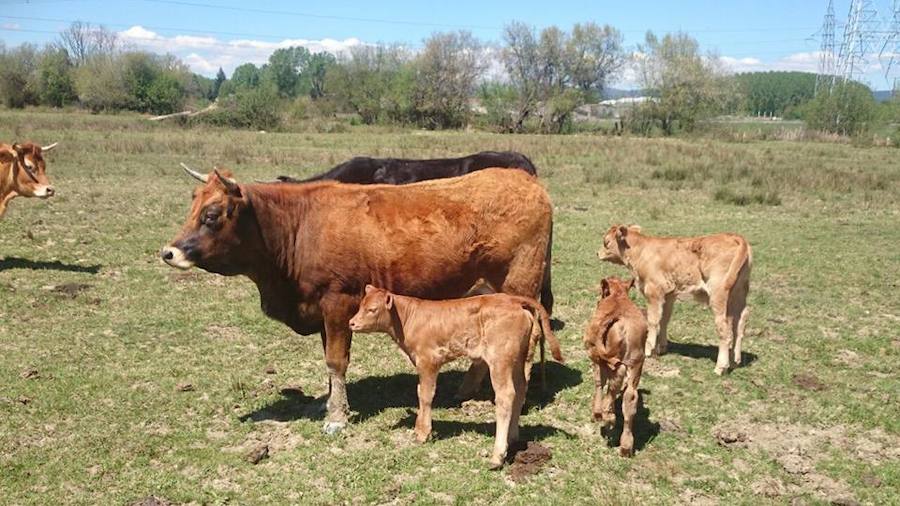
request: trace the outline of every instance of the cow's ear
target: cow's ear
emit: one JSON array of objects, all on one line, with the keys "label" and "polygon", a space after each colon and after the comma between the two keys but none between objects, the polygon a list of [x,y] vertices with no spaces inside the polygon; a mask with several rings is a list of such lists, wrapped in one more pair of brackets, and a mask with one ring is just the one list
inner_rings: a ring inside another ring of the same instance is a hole
[{"label": "cow's ear", "polygon": [[609,296],[610,292],[609,282],[604,278],[601,282],[601,297],[605,298]]},{"label": "cow's ear", "polygon": [[18,143],[14,143],[12,146],[12,150],[19,156],[23,156],[25,153],[25,147]]},{"label": "cow's ear", "polygon": [[385,306],[389,311],[393,306],[393,295],[389,293],[386,297],[385,302]]},{"label": "cow's ear", "polygon": [[620,225],[616,230],[616,238],[618,243],[628,248],[627,235],[628,237],[628,227]]},{"label": "cow's ear", "polygon": [[373,291],[377,288],[370,284],[366,284],[365,287],[365,294],[367,294],[367,295]]},{"label": "cow's ear", "polygon": [[[0,162],[4,163],[8,163],[17,161],[18,157],[17,152],[10,148],[6,148],[1,150],[0,151]],[[15,172],[18,164],[13,164],[13,171]]]}]

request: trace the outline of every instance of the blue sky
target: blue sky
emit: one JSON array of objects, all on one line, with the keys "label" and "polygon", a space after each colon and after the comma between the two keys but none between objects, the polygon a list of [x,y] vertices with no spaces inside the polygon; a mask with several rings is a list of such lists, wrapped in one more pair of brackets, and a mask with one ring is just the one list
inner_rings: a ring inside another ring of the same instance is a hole
[{"label": "blue sky", "polygon": [[[432,32],[466,28],[485,42],[499,42],[503,25],[515,19],[541,28],[553,24],[565,29],[577,22],[592,21],[611,24],[622,31],[630,48],[641,41],[647,29],[659,33],[682,30],[697,38],[704,49],[716,51],[731,70],[816,70],[819,45],[815,35],[822,23],[826,0],[763,1],[644,1],[640,2],[552,0],[510,2],[459,0],[453,2],[332,0],[324,3],[314,2],[261,0],[253,2],[229,0],[1,0],[0,37],[8,47],[23,42],[48,43],[74,19],[103,25],[121,34],[135,46],[159,52],[170,52],[180,57],[197,72],[211,76],[220,65],[228,72],[244,61],[263,62],[271,51],[286,44],[302,44],[313,50],[338,51],[359,43],[398,42],[416,46]],[[866,80],[878,90],[889,87],[874,56]],[[835,0],[838,24],[845,18],[850,0]],[[876,8],[886,15],[890,9],[890,0],[872,0]],[[621,85],[630,85],[627,75],[619,79]],[[838,41],[843,30],[838,26]]]}]

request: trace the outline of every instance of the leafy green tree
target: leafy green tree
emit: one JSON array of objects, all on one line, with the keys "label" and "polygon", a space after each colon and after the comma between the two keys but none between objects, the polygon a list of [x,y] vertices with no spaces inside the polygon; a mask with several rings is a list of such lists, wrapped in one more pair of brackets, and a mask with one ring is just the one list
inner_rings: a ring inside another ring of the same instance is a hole
[{"label": "leafy green tree", "polygon": [[469,100],[474,94],[479,77],[486,67],[483,57],[480,43],[468,32],[435,33],[425,41],[425,47],[415,60],[416,73],[415,94],[415,114],[418,121],[428,128],[456,128],[465,124],[469,117]]},{"label": "leafy green tree", "polygon": [[260,69],[251,63],[246,63],[235,68],[230,81],[233,87],[233,91],[250,88],[255,88],[259,86],[260,80]]},{"label": "leafy green tree", "polygon": [[325,52],[311,54],[305,74],[308,78],[309,86],[309,93],[311,98],[316,99],[322,98],[326,92],[325,83],[326,85],[326,76],[330,69],[334,67],[337,63],[336,58],[332,54]]},{"label": "leafy green tree", "polygon": [[405,121],[409,119],[414,81],[414,71],[411,67],[411,59],[408,53],[400,47],[372,46],[359,46],[352,49],[348,58],[326,73],[326,88],[333,91],[335,100],[344,109],[358,114],[364,123],[371,124],[381,121]]},{"label": "leafy green tree", "polygon": [[54,107],[62,107],[77,99],[72,72],[72,65],[65,50],[49,47],[41,57],[38,70],[39,74],[39,87],[40,99],[43,104],[50,105]]},{"label": "leafy green tree", "polygon": [[29,105],[38,104],[38,66],[39,54],[37,48],[30,44],[23,44],[11,50],[7,50],[0,45],[0,96],[0,100],[7,108],[19,108]]},{"label": "leafy green tree", "polygon": [[821,93],[809,103],[805,109],[803,117],[808,127],[812,129],[842,135],[858,135],[868,130],[876,118],[876,103],[870,89],[861,83],[853,82],[838,83],[829,93]]},{"label": "leafy green tree", "polygon": [[131,99],[124,77],[123,68],[118,60],[110,57],[100,56],[88,59],[80,66],[76,68],[74,74],[76,91],[81,104],[94,112],[119,110],[129,108]]},{"label": "leafy green tree", "polygon": [[222,68],[220,66],[211,87],[208,97],[210,100],[214,100],[218,97],[220,88],[223,83],[227,80],[226,76]]},{"label": "leafy green tree", "polygon": [[799,107],[813,99],[815,92],[816,75],[811,73],[770,71],[772,72],[758,72],[738,74],[735,78],[739,89],[745,100],[743,111],[751,115],[797,117]]},{"label": "leafy green tree", "polygon": [[267,64],[263,69],[264,78],[274,83],[279,94],[283,97],[294,97],[300,94],[306,94],[308,87],[308,83],[301,80],[301,75],[305,72],[311,57],[310,53],[305,47],[298,47],[279,48],[271,54]]},{"label": "leafy green tree", "polygon": [[667,34],[661,39],[648,31],[644,44],[640,45],[636,62],[639,72],[639,78],[644,90],[648,90],[656,97],[639,108],[639,114],[656,121],[666,135],[672,134],[677,127],[686,131],[694,130],[698,122],[722,111],[729,98],[735,92],[723,69],[716,65],[718,58],[702,56],[696,40],[684,33]]}]

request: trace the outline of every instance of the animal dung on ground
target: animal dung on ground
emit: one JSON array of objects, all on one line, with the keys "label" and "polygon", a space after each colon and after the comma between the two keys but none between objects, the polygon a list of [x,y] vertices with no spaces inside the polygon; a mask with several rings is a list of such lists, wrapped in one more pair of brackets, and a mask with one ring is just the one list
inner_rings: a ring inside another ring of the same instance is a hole
[{"label": "animal dung on ground", "polygon": [[194,386],[190,383],[184,382],[186,383],[178,383],[176,386],[176,391],[181,392],[188,392],[193,391],[195,390]]},{"label": "animal dung on ground", "polygon": [[19,374],[22,379],[36,379],[40,378],[40,374],[38,370],[30,367],[25,369]]},{"label": "animal dung on ground", "polygon": [[524,481],[528,477],[539,473],[542,468],[552,459],[552,454],[549,448],[538,443],[529,441],[526,448],[516,453],[508,472],[511,479],[516,482]]},{"label": "animal dung on ground", "polygon": [[258,446],[249,452],[246,457],[247,461],[255,465],[268,457],[269,453],[269,448],[267,444],[263,444]]}]

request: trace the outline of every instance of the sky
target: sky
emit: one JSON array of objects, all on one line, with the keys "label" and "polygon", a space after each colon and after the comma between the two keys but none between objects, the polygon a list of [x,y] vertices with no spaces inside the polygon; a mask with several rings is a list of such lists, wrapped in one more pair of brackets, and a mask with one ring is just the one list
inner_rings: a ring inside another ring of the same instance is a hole
[{"label": "sky", "polygon": [[[331,0],[327,2],[269,0],[243,1],[229,0],[0,0],[0,39],[9,47],[25,42],[41,44],[53,41],[75,19],[105,26],[137,48],[179,56],[195,72],[212,77],[221,66],[229,76],[236,66],[247,61],[261,65],[275,48],[301,44],[313,51],[343,52],[353,45],[397,42],[416,48],[434,31],[467,30],[486,43],[500,43],[503,26],[512,20],[522,21],[539,29],[553,24],[567,30],[576,22],[592,21],[613,26],[623,32],[628,50],[634,50],[648,29],[660,34],[682,30],[696,38],[704,50],[716,52],[724,65],[734,72],[765,70],[795,70],[816,72],[819,58],[819,36],[827,0],[679,1],[534,0],[500,1],[456,0],[452,2]],[[875,89],[889,89],[900,66],[899,60],[890,79],[884,78],[884,61],[878,59],[879,43],[861,79]],[[836,38],[839,44],[850,0],[835,0]],[[892,0],[870,0],[884,19],[889,17]],[[613,85],[627,88],[636,86],[631,73],[625,72]]]}]

